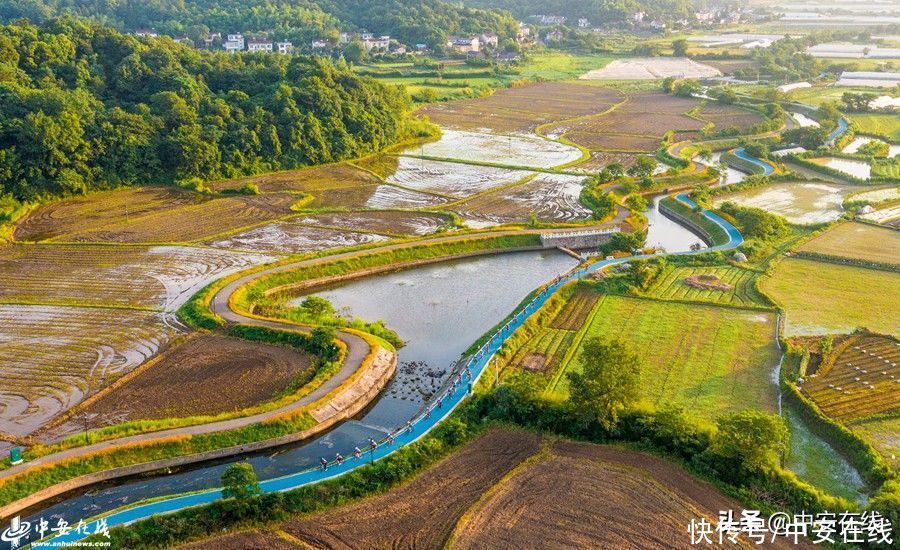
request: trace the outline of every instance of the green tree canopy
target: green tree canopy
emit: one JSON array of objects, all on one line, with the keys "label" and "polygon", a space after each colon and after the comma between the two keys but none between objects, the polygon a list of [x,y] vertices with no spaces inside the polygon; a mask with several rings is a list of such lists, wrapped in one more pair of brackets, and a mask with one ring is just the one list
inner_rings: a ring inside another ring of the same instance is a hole
[{"label": "green tree canopy", "polygon": [[612,430],[616,425],[622,411],[635,403],[640,396],[639,385],[642,363],[636,354],[621,340],[602,340],[598,338],[591,338],[585,343],[580,357],[581,371],[568,373],[569,383],[569,402],[575,413],[586,422],[591,423],[596,422],[606,430]]},{"label": "green tree canopy", "polygon": [[231,464],[223,473],[221,479],[223,485],[222,496],[227,499],[231,498],[242,501],[262,493],[259,485],[257,476],[253,467],[250,463],[244,462]]}]

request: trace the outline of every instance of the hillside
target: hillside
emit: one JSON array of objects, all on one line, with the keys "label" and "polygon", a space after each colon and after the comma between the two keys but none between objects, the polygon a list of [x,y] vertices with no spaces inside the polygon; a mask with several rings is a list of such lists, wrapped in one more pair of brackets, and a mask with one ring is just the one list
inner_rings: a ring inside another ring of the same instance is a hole
[{"label": "hillside", "polygon": [[197,42],[209,32],[251,32],[272,31],[282,38],[305,44],[315,37],[336,37],[339,32],[366,29],[377,34],[388,34],[407,44],[424,43],[435,45],[449,35],[459,33],[494,32],[506,38],[515,36],[516,22],[508,14],[469,7],[442,0],[200,0],[189,2],[178,0],[156,0],[150,5],[145,0],[100,1],[78,0],[0,0],[0,22],[11,22],[25,17],[37,23],[63,14],[90,18],[129,33],[140,28],[156,28],[160,33],[175,37],[187,36]]}]

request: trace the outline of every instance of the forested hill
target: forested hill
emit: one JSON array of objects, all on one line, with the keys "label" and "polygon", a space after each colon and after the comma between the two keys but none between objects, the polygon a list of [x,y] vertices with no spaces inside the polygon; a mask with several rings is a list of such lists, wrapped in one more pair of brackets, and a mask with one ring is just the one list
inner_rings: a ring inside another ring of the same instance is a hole
[{"label": "forested hill", "polygon": [[271,55],[239,56],[195,50],[166,40],[143,41],[105,27],[67,18],[49,21],[40,27],[25,23],[0,26],[0,197],[10,193],[20,200],[87,190],[105,186],[226,177],[343,159],[369,153],[399,139],[407,122],[408,99],[405,92],[354,74],[345,66],[319,58]]},{"label": "forested hill", "polygon": [[164,34],[177,37],[186,36],[196,41],[211,31],[220,33],[239,32],[273,31],[281,38],[304,44],[316,37],[336,37],[338,32],[365,29],[377,34],[388,34],[406,44],[427,43],[433,47],[451,34],[495,32],[506,38],[513,38],[517,23],[508,13],[474,8],[443,0],[0,0],[0,22],[9,22],[25,18],[37,23],[63,14],[90,18],[128,33],[140,28],[154,28]]}]

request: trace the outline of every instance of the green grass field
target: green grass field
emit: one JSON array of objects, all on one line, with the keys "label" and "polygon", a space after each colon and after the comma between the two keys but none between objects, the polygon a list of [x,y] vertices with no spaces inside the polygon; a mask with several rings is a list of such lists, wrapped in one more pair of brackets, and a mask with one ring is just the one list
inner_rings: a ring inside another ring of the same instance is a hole
[{"label": "green grass field", "polygon": [[900,232],[891,229],[878,227],[867,224],[850,222],[838,225],[813,238],[798,248],[802,251],[886,263],[900,264],[900,257],[898,253],[900,249]]},{"label": "green grass field", "polygon": [[850,115],[851,120],[856,123],[860,133],[876,135],[885,137],[895,141],[900,141],[900,118],[895,114],[858,113]]},{"label": "green grass field", "polygon": [[[758,293],[754,287],[754,281],[758,273],[754,271],[731,266],[710,266],[708,267],[679,267],[669,268],[661,275],[645,294],[649,297],[667,300],[677,300],[695,302],[702,302],[750,307],[767,305],[765,298]],[[707,290],[691,287],[685,282],[686,278],[703,274],[711,274],[717,276],[722,282],[732,286],[731,290]]]},{"label": "green grass field", "polygon": [[[775,317],[772,313],[708,305],[695,305],[616,296],[604,296],[593,309],[584,328],[576,336],[576,347],[593,336],[619,338],[628,342],[644,361],[645,367],[642,378],[645,399],[658,405],[677,404],[699,415],[713,418],[725,412],[750,408],[772,411],[776,410],[776,391],[771,375],[779,359],[779,353],[774,341]],[[568,380],[564,373],[581,369],[578,350],[565,361],[551,389],[562,397],[567,394]]]},{"label": "green grass field", "polygon": [[888,461],[895,468],[900,468],[900,432],[900,417],[894,417],[885,419],[865,420],[854,423],[849,426],[852,430],[877,449]]},{"label": "green grass field", "polygon": [[865,327],[878,333],[900,334],[896,311],[896,298],[900,293],[900,274],[796,258],[786,258],[777,265],[772,275],[763,278],[760,282],[760,289],[784,308],[786,314],[785,335],[790,336],[850,332],[859,327]]}]

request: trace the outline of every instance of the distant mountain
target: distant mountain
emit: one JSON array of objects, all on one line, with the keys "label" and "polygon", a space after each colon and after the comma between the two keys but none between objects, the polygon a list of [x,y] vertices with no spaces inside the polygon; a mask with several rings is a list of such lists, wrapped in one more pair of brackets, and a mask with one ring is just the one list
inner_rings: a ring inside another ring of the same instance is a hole
[{"label": "distant mountain", "polygon": [[464,0],[465,4],[474,7],[506,10],[525,22],[536,22],[530,17],[536,15],[565,16],[567,25],[577,25],[579,19],[586,18],[593,27],[633,20],[634,13],[643,12],[649,17],[661,19],[666,21],[689,17],[696,9],[710,3],[706,0],[528,0]]}]

